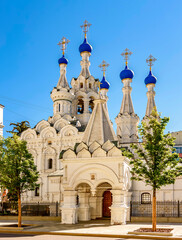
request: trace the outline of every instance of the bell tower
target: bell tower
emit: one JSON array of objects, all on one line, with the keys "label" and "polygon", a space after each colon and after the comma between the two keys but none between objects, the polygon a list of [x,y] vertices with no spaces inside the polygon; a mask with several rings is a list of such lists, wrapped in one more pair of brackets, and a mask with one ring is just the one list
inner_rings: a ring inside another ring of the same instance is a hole
[{"label": "bell tower", "polygon": [[79,46],[79,51],[82,58],[81,62],[80,60],[81,69],[80,76],[79,74],[78,78],[73,78],[71,82],[72,90],[71,89],[72,92],[75,96],[72,107],[73,107],[73,111],[72,112],[75,117],[81,122],[81,124],[86,126],[88,122],[94,106],[94,100],[99,98],[98,97],[98,79],[96,79],[91,75],[89,67],[90,67],[90,61],[89,59],[91,55],[92,50],[92,46],[88,43],[87,38],[87,33],[91,24],[86,21],[86,19],[81,27],[84,33],[84,39],[83,43]]}]

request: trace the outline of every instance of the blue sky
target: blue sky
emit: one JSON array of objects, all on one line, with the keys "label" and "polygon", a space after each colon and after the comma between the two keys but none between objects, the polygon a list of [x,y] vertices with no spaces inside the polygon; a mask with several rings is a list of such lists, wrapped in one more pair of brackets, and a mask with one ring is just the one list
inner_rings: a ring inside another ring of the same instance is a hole
[{"label": "blue sky", "polygon": [[108,107],[111,120],[115,123],[114,119],[120,110],[122,98],[122,84],[119,78],[119,73],[124,67],[124,62],[120,54],[125,48],[129,48],[133,53],[129,62],[129,66],[135,74],[132,84],[132,98],[135,111],[141,119],[145,114],[147,100],[144,80],[149,71],[145,60],[151,53],[157,60],[153,68],[153,73],[158,79],[156,86],[156,102],[158,110],[165,116],[170,116],[170,122],[166,130],[173,131],[182,130],[182,113],[181,109],[182,97],[182,81],[181,77],[182,55],[182,0],[176,0],[96,0],[26,0],[12,0],[6,1],[0,0],[0,7],[0,103],[5,105],[4,114],[4,135],[7,136],[6,130],[10,130],[9,123],[25,120],[29,121],[32,127],[42,119],[46,119],[53,114],[53,104],[49,93],[57,83],[59,76],[59,67],[56,60],[62,55],[57,44],[64,35],[70,40],[66,53],[69,63],[67,69],[67,77],[69,84],[72,77],[78,77],[80,70],[80,62],[81,58],[78,49],[83,40],[84,36],[80,27],[86,18],[92,25],[88,34],[88,41],[93,47],[90,71],[95,78],[101,79],[102,73],[98,65],[104,60],[110,64],[106,76],[111,85],[108,95],[109,96]]}]

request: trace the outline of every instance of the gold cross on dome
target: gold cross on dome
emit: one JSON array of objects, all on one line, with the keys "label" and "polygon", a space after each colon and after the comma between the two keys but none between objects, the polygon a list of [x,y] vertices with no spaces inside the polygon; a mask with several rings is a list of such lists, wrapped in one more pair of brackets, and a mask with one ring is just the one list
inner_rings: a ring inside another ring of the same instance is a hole
[{"label": "gold cross on dome", "polygon": [[129,57],[130,55],[131,57],[132,53],[133,52],[129,51],[130,50],[126,48],[123,52],[123,53],[120,54],[124,57],[124,59],[127,67]]},{"label": "gold cross on dome", "polygon": [[148,64],[149,67],[150,65],[150,70],[151,72],[151,68],[154,64],[154,62],[158,59],[154,58],[151,54],[146,60],[146,61]]},{"label": "gold cross on dome", "polygon": [[88,23],[88,22],[86,19],[83,24],[83,25],[80,26],[82,29],[85,35],[85,39],[86,37],[86,33],[88,32],[89,28],[92,24]]},{"label": "gold cross on dome", "polygon": [[104,77],[105,75],[106,70],[109,65],[106,61],[103,60],[101,64],[99,66],[103,72]]},{"label": "gold cross on dome", "polygon": [[63,37],[59,43],[57,44],[60,46],[63,53],[63,55],[64,55],[67,45],[67,44],[71,41],[69,40],[64,37]]}]

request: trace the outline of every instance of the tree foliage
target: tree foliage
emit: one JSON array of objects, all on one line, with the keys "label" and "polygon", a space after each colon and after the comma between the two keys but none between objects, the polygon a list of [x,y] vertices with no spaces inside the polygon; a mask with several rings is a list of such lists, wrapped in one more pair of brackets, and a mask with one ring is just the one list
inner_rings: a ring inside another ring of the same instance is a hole
[{"label": "tree foliage", "polygon": [[132,144],[131,146],[134,150],[135,154],[131,154],[131,152],[124,153],[131,159],[130,163],[132,167],[131,174],[132,172],[132,179],[139,181],[144,181],[146,184],[151,186],[155,189],[159,189],[163,186],[174,183],[176,178],[182,174],[182,168],[181,161],[179,158],[179,154],[175,153],[174,142],[175,138],[172,137],[170,133],[165,134],[164,132],[167,124],[169,121],[168,117],[161,118],[159,114],[155,111],[153,111],[150,117],[144,121],[143,120],[140,127],[139,125],[139,131],[141,142],[137,144]]},{"label": "tree foliage", "polygon": [[21,194],[23,191],[28,190],[33,190],[37,186],[36,182],[38,179],[38,174],[32,155],[28,151],[25,141],[20,140],[18,136],[14,135],[11,137],[9,137],[5,139],[1,139],[0,142],[0,167],[1,165],[0,172],[0,185],[5,188],[9,190],[11,192],[15,192],[19,190]]},{"label": "tree foliage", "polygon": [[30,126],[30,125],[28,121],[21,121],[23,122],[11,123],[10,122],[10,126],[14,126],[12,130],[13,131],[6,131],[12,134],[17,134],[19,137],[21,134],[21,133],[31,127]]},{"label": "tree foliage", "polygon": [[161,187],[169,184],[173,184],[178,176],[182,175],[182,167],[181,160],[176,152],[175,154],[174,142],[175,138],[172,137],[170,133],[165,134],[164,132],[167,124],[169,121],[168,117],[161,118],[157,111],[153,110],[150,117],[144,119],[139,127],[139,131],[141,142],[137,144],[132,144],[131,146],[135,153],[133,154],[127,150],[123,151],[123,154],[131,159],[130,163],[131,167],[132,178],[133,180],[142,181],[151,186],[153,191],[152,210],[152,230],[156,232],[156,190],[161,188]]},{"label": "tree foliage", "polygon": [[5,189],[8,189],[11,198],[16,199],[15,195],[17,196],[18,202],[19,215],[18,220],[18,226],[21,227],[21,195],[24,191],[29,190],[34,190],[38,185],[37,183],[39,175],[35,164],[32,156],[29,152],[27,148],[26,142],[20,139],[17,134],[13,134],[13,136],[5,139],[0,139],[0,186]]}]

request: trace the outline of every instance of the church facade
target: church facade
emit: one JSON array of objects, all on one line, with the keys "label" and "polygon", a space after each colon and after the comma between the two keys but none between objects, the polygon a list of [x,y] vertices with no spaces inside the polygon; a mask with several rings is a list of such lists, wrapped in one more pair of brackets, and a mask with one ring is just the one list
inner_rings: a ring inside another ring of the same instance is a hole
[{"label": "church facade", "polygon": [[[39,181],[40,187],[34,191],[25,193],[22,197],[23,202],[61,202],[61,223],[70,224],[74,224],[80,221],[86,221],[93,219],[104,217],[111,217],[111,224],[124,224],[129,220],[130,212],[130,201],[138,201],[150,198],[152,193],[151,189],[141,182],[131,182],[131,178],[129,160],[122,155],[121,147],[129,147],[131,143],[136,143],[138,139],[137,126],[139,122],[139,118],[134,111],[131,95],[131,84],[134,74],[128,67],[128,57],[132,54],[127,48],[123,53],[126,63],[126,68],[119,74],[123,84],[123,97],[120,110],[115,120],[117,125],[116,135],[109,117],[107,105],[109,84],[106,79],[105,72],[108,65],[104,60],[100,66],[103,71],[103,77],[101,82],[92,76],[89,69],[92,46],[88,43],[86,34],[90,25],[85,21],[83,27],[85,38],[79,49],[81,57],[81,70],[78,78],[72,78],[70,87],[66,77],[66,70],[68,62],[64,55],[66,47],[69,41],[64,37],[59,44],[63,52],[62,56],[58,61],[60,68],[60,76],[57,85],[51,92],[51,98],[53,102],[53,115],[46,120],[40,121],[34,128],[26,130],[22,133],[21,138],[27,141],[27,146],[34,158],[35,163],[40,174]],[[152,110],[155,106],[155,93],[154,89],[156,80],[150,69],[149,75],[145,78],[145,83],[148,89],[147,96],[148,100],[146,112],[146,116],[150,116]],[[173,186],[167,186],[157,193],[160,200],[179,200],[182,193],[180,186],[180,180],[179,178]],[[154,59],[151,55],[148,60],[150,65]]]}]

